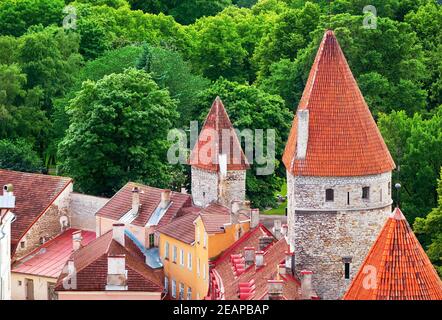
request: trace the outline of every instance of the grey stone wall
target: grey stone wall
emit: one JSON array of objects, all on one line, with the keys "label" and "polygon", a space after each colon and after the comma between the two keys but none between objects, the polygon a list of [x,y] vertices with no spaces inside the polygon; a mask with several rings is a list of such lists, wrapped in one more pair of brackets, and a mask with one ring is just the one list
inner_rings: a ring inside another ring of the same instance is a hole
[{"label": "grey stone wall", "polygon": [[83,194],[76,193],[72,193],[70,197],[69,211],[71,222],[71,227],[84,230],[96,231],[96,222],[95,213],[105,205],[109,200],[108,198],[97,197]]},{"label": "grey stone wall", "polygon": [[[391,211],[391,194],[390,188],[391,173],[361,177],[295,177],[288,173],[287,177],[288,185],[288,208],[289,242],[295,253],[295,267],[298,274],[302,270],[313,270],[313,285],[319,296],[324,299],[337,299],[341,298],[363,261]],[[350,279],[344,279],[344,258],[351,258],[350,269]],[[325,201],[325,191],[328,187],[334,189],[334,201],[330,202]],[[370,187],[370,196],[368,200],[362,199],[362,189],[365,185]],[[350,205],[348,201],[348,191],[350,195]]]},{"label": "grey stone wall", "polygon": [[245,200],[245,191],[246,171],[228,171],[226,177],[220,180],[219,173],[200,169],[193,167],[191,169],[191,176],[192,180],[191,183],[193,200],[196,205],[204,207],[213,201],[218,201],[224,205],[229,206],[232,200]]}]

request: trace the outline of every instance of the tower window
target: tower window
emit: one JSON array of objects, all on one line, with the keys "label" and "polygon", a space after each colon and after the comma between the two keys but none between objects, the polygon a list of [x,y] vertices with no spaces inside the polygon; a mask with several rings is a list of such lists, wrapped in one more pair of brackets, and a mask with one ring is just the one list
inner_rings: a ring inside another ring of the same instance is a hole
[{"label": "tower window", "polygon": [[347,205],[350,205],[350,192],[347,192]]},{"label": "tower window", "polygon": [[369,199],[370,188],[368,187],[363,187],[362,190],[362,199]]},{"label": "tower window", "polygon": [[350,279],[350,264],[351,263],[347,262],[344,265],[344,275],[345,279]]},{"label": "tower window", "polygon": [[388,195],[391,195],[391,182],[388,182]]},{"label": "tower window", "polygon": [[332,189],[326,189],[326,201],[334,201],[334,190]]},{"label": "tower window", "polygon": [[380,189],[380,202],[384,201],[383,200],[382,189]]}]

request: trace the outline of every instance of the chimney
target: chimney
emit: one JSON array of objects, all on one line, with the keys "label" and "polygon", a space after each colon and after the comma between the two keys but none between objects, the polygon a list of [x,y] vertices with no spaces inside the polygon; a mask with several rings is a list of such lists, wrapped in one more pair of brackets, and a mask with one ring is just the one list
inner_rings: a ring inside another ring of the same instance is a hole
[{"label": "chimney", "polygon": [[167,189],[165,190],[163,190],[161,194],[161,199],[160,206],[162,209],[166,209],[170,203],[171,201],[171,190]]},{"label": "chimney", "polygon": [[125,244],[125,232],[124,234],[125,228],[125,224],[121,223],[117,223],[113,224],[113,231],[112,229],[113,235],[113,239],[123,246],[124,248]]},{"label": "chimney", "polygon": [[260,221],[260,210],[258,209],[251,209],[250,218],[250,227],[251,229],[255,228],[259,225]]},{"label": "chimney", "polygon": [[308,300],[310,300],[314,294],[313,295],[312,284],[312,276],[313,272],[308,270],[304,270],[302,271],[301,272],[301,299]]},{"label": "chimney", "polygon": [[283,288],[284,280],[267,280],[268,288],[268,296],[269,300],[281,300],[283,297]]},{"label": "chimney", "polygon": [[255,260],[255,248],[253,247],[246,247],[244,248],[244,252],[245,266],[246,268],[254,264]]},{"label": "chimney", "polygon": [[281,220],[277,219],[275,219],[274,222],[273,233],[278,240],[282,238],[281,225]]},{"label": "chimney", "polygon": [[283,237],[287,237],[288,235],[288,224],[283,224],[282,227],[281,232]]},{"label": "chimney", "polygon": [[256,269],[260,268],[264,266],[264,252],[262,251],[256,251],[255,254],[255,267]]},{"label": "chimney", "polygon": [[286,266],[285,268],[285,263],[282,263],[278,265],[278,274],[281,275],[286,275],[287,273]]},{"label": "chimney", "polygon": [[125,254],[108,254],[108,266],[107,281],[106,290],[127,290],[127,272],[125,268]]},{"label": "chimney", "polygon": [[185,187],[181,187],[181,194],[187,194],[187,189]]},{"label": "chimney", "polygon": [[0,209],[11,209],[15,208],[15,197],[13,194],[13,186],[12,184],[8,184],[3,186],[3,194],[4,195],[0,196]]},{"label": "chimney", "polygon": [[135,186],[132,190],[132,214],[133,216],[137,216],[139,211],[140,205],[139,188]]},{"label": "chimney", "polygon": [[309,110],[299,110],[297,113],[297,141],[296,148],[297,146],[296,155],[296,159],[305,159],[307,150],[309,130]]},{"label": "chimney", "polygon": [[273,240],[274,238],[270,236],[261,236],[259,239],[259,250],[261,250],[261,251],[268,247],[269,245],[273,243]]},{"label": "chimney", "polygon": [[286,251],[285,254],[285,264],[286,272],[293,275],[294,273],[294,255],[290,251]]},{"label": "chimney", "polygon": [[239,222],[239,215],[241,208],[241,201],[239,200],[233,200],[231,203],[231,224],[238,224]]},{"label": "chimney", "polygon": [[76,251],[80,249],[82,245],[82,232],[83,231],[79,230],[72,233],[73,250]]}]

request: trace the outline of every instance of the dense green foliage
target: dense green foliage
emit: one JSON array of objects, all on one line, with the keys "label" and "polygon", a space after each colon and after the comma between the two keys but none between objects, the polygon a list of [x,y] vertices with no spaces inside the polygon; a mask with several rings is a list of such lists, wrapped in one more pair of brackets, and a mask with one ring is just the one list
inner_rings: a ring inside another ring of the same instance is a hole
[{"label": "dense green foliage", "polygon": [[0,168],[25,172],[40,172],[43,168],[41,160],[36,152],[32,149],[32,145],[24,140],[19,140],[13,141],[4,139],[6,140],[0,140]]},{"label": "dense green foliage", "polygon": [[[7,161],[0,162],[0,166],[33,171],[51,167],[76,179],[76,188],[89,193],[110,195],[128,180],[137,180],[157,186],[172,186],[179,189],[184,183],[185,166],[170,167],[165,160],[167,129],[174,127],[187,128],[190,120],[203,119],[215,96],[221,96],[235,126],[242,128],[276,129],[276,172],[269,176],[257,176],[253,167],[248,174],[247,193],[253,204],[262,208],[275,205],[274,194],[279,192],[285,173],[280,161],[293,114],[301,96],[324,29],[330,28],[334,30],[362,92],[379,125],[392,154],[400,169],[394,172],[394,181],[402,182],[401,203],[408,220],[419,226],[421,240],[429,249],[436,264],[441,235],[436,234],[433,222],[441,208],[437,201],[436,182],[442,163],[442,6],[435,0],[370,0],[377,12],[376,29],[366,29],[363,20],[371,17],[362,12],[367,3],[361,0],[101,0],[0,0],[0,137],[3,148],[12,149]],[[64,29],[64,21],[73,12],[75,24],[72,29]]]}]

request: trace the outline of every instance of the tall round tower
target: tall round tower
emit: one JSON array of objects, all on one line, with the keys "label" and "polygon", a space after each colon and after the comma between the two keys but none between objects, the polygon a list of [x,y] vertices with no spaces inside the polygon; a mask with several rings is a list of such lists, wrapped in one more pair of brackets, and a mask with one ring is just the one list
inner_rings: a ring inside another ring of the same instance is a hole
[{"label": "tall round tower", "polygon": [[342,297],[384,224],[391,211],[391,173],[395,165],[347,63],[343,53],[333,32],[329,30],[325,33],[313,65],[295,117],[283,157],[283,161],[287,170],[289,243],[294,253],[295,273],[304,269],[313,270],[313,284],[319,296],[324,299],[338,299]]}]

